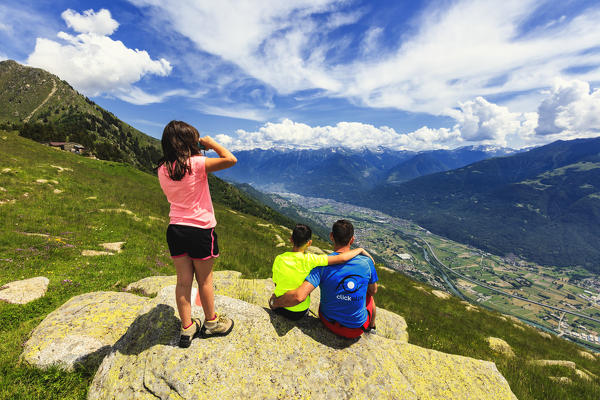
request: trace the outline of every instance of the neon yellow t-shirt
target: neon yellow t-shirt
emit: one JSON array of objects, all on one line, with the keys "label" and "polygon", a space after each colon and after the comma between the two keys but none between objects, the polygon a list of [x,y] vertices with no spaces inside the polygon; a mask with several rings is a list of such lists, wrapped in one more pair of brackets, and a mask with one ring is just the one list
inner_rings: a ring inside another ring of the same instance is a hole
[{"label": "neon yellow t-shirt", "polygon": [[[320,255],[297,252],[286,252],[276,257],[273,264],[273,274],[272,278],[276,286],[274,292],[276,296],[280,296],[290,290],[298,288],[312,269],[318,266],[328,266],[328,259],[327,255]],[[305,300],[298,305],[285,308],[291,311],[305,311],[310,305],[310,295]]]}]

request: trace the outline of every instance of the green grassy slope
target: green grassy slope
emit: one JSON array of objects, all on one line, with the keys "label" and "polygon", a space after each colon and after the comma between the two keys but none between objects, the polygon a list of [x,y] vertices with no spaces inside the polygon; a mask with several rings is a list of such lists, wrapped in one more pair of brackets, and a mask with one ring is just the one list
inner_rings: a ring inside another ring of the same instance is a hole
[{"label": "green grassy slope", "polygon": [[11,60],[0,62],[0,123],[20,131],[21,135],[39,141],[70,141],[82,144],[94,154],[102,159],[127,162],[147,170],[151,169],[160,155],[160,145],[159,141],[122,122],[111,113],[103,109],[87,98],[76,91],[66,82],[42,69],[23,66]]},{"label": "green grassy slope", "polygon": [[[45,316],[75,295],[96,290],[121,290],[129,283],[149,275],[174,274],[164,237],[167,224],[168,205],[155,177],[123,164],[89,159],[45,147],[12,133],[0,131],[0,215],[0,285],[14,280],[43,275],[51,279],[47,296],[26,305],[0,304],[0,399],[84,399],[94,371],[65,372],[55,369],[43,371],[18,363],[22,343]],[[442,351],[494,361],[519,399],[597,399],[600,395],[599,379],[589,382],[577,376],[573,371],[562,367],[536,367],[529,364],[529,359],[558,359],[575,361],[579,367],[600,376],[600,361],[591,361],[579,355],[579,347],[558,338],[546,339],[531,328],[514,326],[512,321],[485,310],[469,311],[456,299],[443,300],[432,295],[429,288],[397,273],[379,268],[381,288],[376,298],[378,305],[397,312],[407,319],[411,343]],[[276,247],[276,234],[284,237],[290,233],[275,220],[276,215],[263,214],[259,207],[227,187],[213,181],[212,191],[215,203],[222,256],[217,260],[216,268],[239,270],[247,277],[269,277],[273,258],[285,249]],[[123,252],[114,256],[83,257],[80,252],[85,249],[102,250],[98,243],[125,241]],[[517,358],[510,359],[491,351],[484,340],[489,336],[504,338],[513,348]],[[266,216],[268,221],[230,208],[223,203],[217,202],[219,198],[241,210],[245,208]],[[548,376],[568,376],[573,384],[560,384],[550,380]],[[43,234],[48,236],[32,236],[25,233]]]},{"label": "green grassy slope", "polygon": [[235,186],[252,198],[285,215],[293,219],[299,223],[305,224],[311,227],[313,233],[323,239],[328,240],[330,229],[330,227],[325,227],[321,222],[306,216],[309,213],[301,207],[294,204],[286,200],[280,196],[272,193],[267,194],[257,190],[249,184],[241,183],[234,183]]}]

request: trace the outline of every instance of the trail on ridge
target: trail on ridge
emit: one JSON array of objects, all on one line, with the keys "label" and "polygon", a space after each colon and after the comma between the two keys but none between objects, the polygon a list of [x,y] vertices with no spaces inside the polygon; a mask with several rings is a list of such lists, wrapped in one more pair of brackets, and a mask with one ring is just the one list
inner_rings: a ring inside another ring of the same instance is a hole
[{"label": "trail on ridge", "polygon": [[47,97],[22,121],[25,123],[29,122],[30,118],[45,104],[56,91],[57,89],[56,81],[52,79],[53,85],[53,87],[51,91]]}]

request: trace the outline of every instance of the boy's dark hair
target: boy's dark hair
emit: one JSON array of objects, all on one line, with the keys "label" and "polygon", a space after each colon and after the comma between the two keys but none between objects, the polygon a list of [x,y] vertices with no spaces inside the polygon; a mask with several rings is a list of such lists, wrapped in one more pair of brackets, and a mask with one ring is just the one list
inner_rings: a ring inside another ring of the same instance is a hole
[{"label": "boy's dark hair", "polygon": [[294,228],[292,234],[292,240],[295,247],[300,247],[307,243],[312,237],[312,232],[311,228],[306,225],[302,224],[297,224]]},{"label": "boy's dark hair", "polygon": [[347,245],[351,239],[354,235],[354,228],[351,222],[347,220],[342,219],[337,221],[333,224],[332,233],[335,244],[343,246]]}]

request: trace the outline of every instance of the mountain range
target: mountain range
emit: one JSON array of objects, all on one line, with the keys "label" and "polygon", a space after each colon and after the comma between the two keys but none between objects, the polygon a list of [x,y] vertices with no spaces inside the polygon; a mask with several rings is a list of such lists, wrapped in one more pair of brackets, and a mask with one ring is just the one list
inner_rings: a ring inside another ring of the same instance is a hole
[{"label": "mountain range", "polygon": [[432,174],[401,183],[380,184],[361,197],[352,197],[352,201],[393,215],[411,219],[434,232],[460,242],[471,244],[498,254],[513,253],[541,264],[563,266],[581,265],[590,270],[600,272],[600,249],[597,242],[600,237],[600,138],[559,141],[518,154],[480,161],[455,170]]},{"label": "mountain range", "polygon": [[[600,138],[562,141],[520,152],[502,148],[466,147],[453,150],[440,150],[417,153],[385,150],[368,150],[356,151],[345,149],[311,150],[256,150],[237,152],[240,167],[221,173],[222,178],[248,183],[265,191],[286,191],[303,195],[327,198],[380,210],[394,216],[413,220],[429,230],[459,242],[470,244],[500,255],[514,254],[541,264],[565,267],[580,265],[591,271],[600,272],[600,250],[597,245],[600,234]],[[277,209],[289,215],[291,208],[287,206]],[[256,198],[262,197],[243,189]]]},{"label": "mountain range", "polygon": [[219,172],[219,176],[227,180],[243,183],[248,183],[260,189],[271,191],[288,191],[306,195],[343,200],[349,193],[360,192],[376,187],[378,184],[399,183],[424,175],[458,168],[479,160],[513,153],[514,150],[503,148],[492,148],[480,146],[470,146],[451,150],[441,150],[421,152],[397,151],[383,148],[353,150],[344,147],[313,150],[271,149],[266,150],[258,149],[235,152],[239,167]]}]

